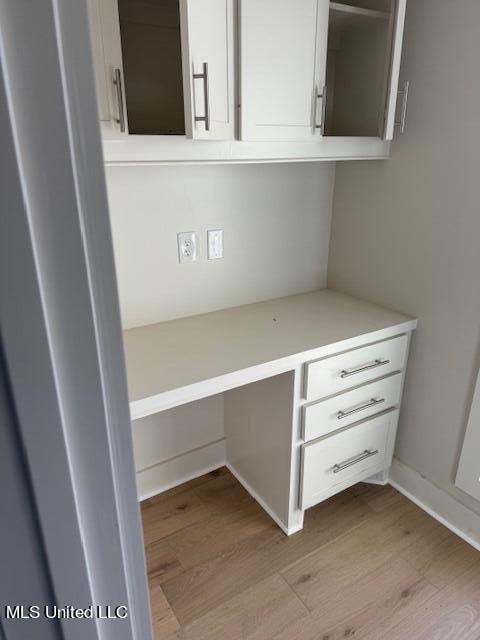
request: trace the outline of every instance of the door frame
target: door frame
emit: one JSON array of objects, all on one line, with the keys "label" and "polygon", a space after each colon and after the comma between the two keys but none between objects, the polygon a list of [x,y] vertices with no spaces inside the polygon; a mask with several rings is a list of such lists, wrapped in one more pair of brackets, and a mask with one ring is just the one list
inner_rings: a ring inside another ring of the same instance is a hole
[{"label": "door frame", "polygon": [[3,133],[0,149],[0,189],[3,197],[0,221],[0,322],[7,374],[34,505],[51,585],[57,606],[127,605],[129,617],[110,620],[59,621],[65,640],[148,640],[152,637],[143,541],[135,481],[132,441],[117,289],[85,1],[49,0],[4,0],[0,5],[0,118]]}]

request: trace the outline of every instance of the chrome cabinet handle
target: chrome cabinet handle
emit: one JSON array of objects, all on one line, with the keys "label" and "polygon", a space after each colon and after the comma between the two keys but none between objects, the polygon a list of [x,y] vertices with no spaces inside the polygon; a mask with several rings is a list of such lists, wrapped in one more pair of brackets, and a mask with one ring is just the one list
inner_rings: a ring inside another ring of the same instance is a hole
[{"label": "chrome cabinet handle", "polygon": [[379,453],[379,450],[366,449],[363,453],[356,457],[341,463],[335,464],[333,467],[333,473],[335,474],[340,472],[358,463],[371,457],[373,457]]},{"label": "chrome cabinet handle", "polygon": [[373,364],[366,365],[356,369],[346,370],[342,370],[340,377],[343,379],[360,373],[365,371],[389,364],[391,360],[384,360],[376,359]]},{"label": "chrome cabinet handle", "polygon": [[[315,88],[316,99],[315,108],[315,128],[319,129],[322,137],[325,133],[326,113],[327,101],[327,89],[326,84],[323,88],[322,94],[318,92],[318,87]],[[317,124],[317,118],[316,120],[318,101],[320,99],[322,99],[322,103],[321,120],[320,124]]]},{"label": "chrome cabinet handle", "polygon": [[357,413],[385,402],[385,398],[377,399],[373,398],[367,403],[352,409],[348,410],[342,410],[338,411],[337,415],[337,419],[340,420],[344,418]]},{"label": "chrome cabinet handle", "polygon": [[400,128],[400,132],[403,134],[405,130],[406,118],[407,108],[409,93],[409,81],[406,81],[403,90],[398,91],[398,95],[403,95],[402,107],[400,120],[395,122],[395,126]]},{"label": "chrome cabinet handle", "polygon": [[122,133],[126,131],[126,125],[124,103],[123,99],[122,82],[121,70],[117,68],[114,71],[114,75],[113,84],[115,85],[116,89],[119,117],[115,120],[119,124],[120,130]]},{"label": "chrome cabinet handle", "polygon": [[209,95],[209,88],[208,67],[208,63],[204,61],[203,66],[203,73],[193,73],[193,79],[203,79],[204,91],[204,116],[195,116],[194,119],[195,122],[204,122],[206,131],[210,131],[210,118]]}]

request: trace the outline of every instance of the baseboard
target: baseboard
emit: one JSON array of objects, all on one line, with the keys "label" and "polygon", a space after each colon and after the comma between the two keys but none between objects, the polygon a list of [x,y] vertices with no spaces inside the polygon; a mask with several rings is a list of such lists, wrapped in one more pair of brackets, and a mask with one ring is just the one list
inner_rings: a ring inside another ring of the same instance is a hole
[{"label": "baseboard", "polygon": [[257,493],[238,471],[235,467],[228,462],[226,462],[226,466],[234,476],[246,490],[259,504],[269,515],[285,534],[289,536],[299,531],[303,528],[301,525],[289,528],[284,524],[271,508]]},{"label": "baseboard", "polygon": [[396,459],[394,459],[390,471],[389,483],[402,494],[469,544],[480,551],[480,516],[463,505],[450,495],[436,486],[416,472]]},{"label": "baseboard", "polygon": [[389,482],[389,467],[387,469],[376,474],[363,481],[364,483],[368,484],[372,484],[380,486],[386,486]]},{"label": "baseboard", "polygon": [[[225,440],[221,440],[141,471],[137,473],[137,486],[138,500],[141,501],[186,482],[225,465],[248,492],[270,516],[286,535],[291,535],[302,529],[301,525],[289,528],[285,525],[242,476],[230,463],[226,462],[226,453]],[[463,505],[450,495],[407,466],[394,458],[390,471],[388,483],[410,500],[473,547],[480,551],[480,516]],[[379,482],[380,478],[371,478]]]},{"label": "baseboard", "polygon": [[225,465],[226,457],[225,439],[207,445],[140,471],[136,475],[138,500],[141,501],[186,482]]}]

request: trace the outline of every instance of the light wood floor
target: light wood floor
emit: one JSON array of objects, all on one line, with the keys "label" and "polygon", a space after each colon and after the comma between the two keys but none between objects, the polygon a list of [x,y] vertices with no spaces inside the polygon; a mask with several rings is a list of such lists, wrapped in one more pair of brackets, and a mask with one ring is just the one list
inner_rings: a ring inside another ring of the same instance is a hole
[{"label": "light wood floor", "polygon": [[480,554],[391,488],[358,485],[306,512],[304,531],[287,538],[231,475],[226,469],[221,469],[141,503],[146,548],[153,620],[156,640],[336,640],[348,638],[377,640],[480,640]]}]

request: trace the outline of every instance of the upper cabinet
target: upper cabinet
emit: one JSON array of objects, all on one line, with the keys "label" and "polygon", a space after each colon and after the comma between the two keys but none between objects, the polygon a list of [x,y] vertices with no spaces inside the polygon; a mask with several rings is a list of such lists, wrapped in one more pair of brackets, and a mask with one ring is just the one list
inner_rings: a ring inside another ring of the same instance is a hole
[{"label": "upper cabinet", "polygon": [[91,36],[99,116],[104,137],[116,137],[120,134],[125,135],[127,131],[126,113],[124,108],[125,98],[123,79],[123,67],[118,12],[118,6],[116,0],[88,0],[88,6],[91,32]]},{"label": "upper cabinet", "polygon": [[185,99],[185,119],[187,136],[194,139],[217,140],[227,140],[235,138],[235,118],[234,39],[235,11],[234,0],[180,0],[181,30],[181,42],[183,62],[183,83]]},{"label": "upper cabinet", "polygon": [[395,121],[398,83],[404,24],[406,0],[340,0],[330,3],[326,76],[326,108],[324,126],[324,135],[332,136],[381,137],[388,140],[392,140]]},{"label": "upper cabinet", "polygon": [[337,2],[320,0],[240,0],[241,138],[245,140],[310,140],[320,137],[376,137],[391,140],[393,135],[406,0],[341,0]]},{"label": "upper cabinet", "polygon": [[105,138],[121,138],[127,135],[146,135],[185,136],[196,139],[217,140],[233,139],[235,134],[234,25],[234,0],[88,0],[100,117]]},{"label": "upper cabinet", "polygon": [[312,140],[321,133],[322,94],[326,76],[326,60],[329,4],[327,0],[240,0],[240,66],[241,140]]},{"label": "upper cabinet", "polygon": [[[398,91],[406,0],[165,0],[88,0],[99,110],[107,161],[201,161],[320,159],[386,157],[396,127],[403,131],[409,87]],[[208,141],[223,141],[222,145],[210,145]],[[108,140],[124,140],[122,146]]]}]

